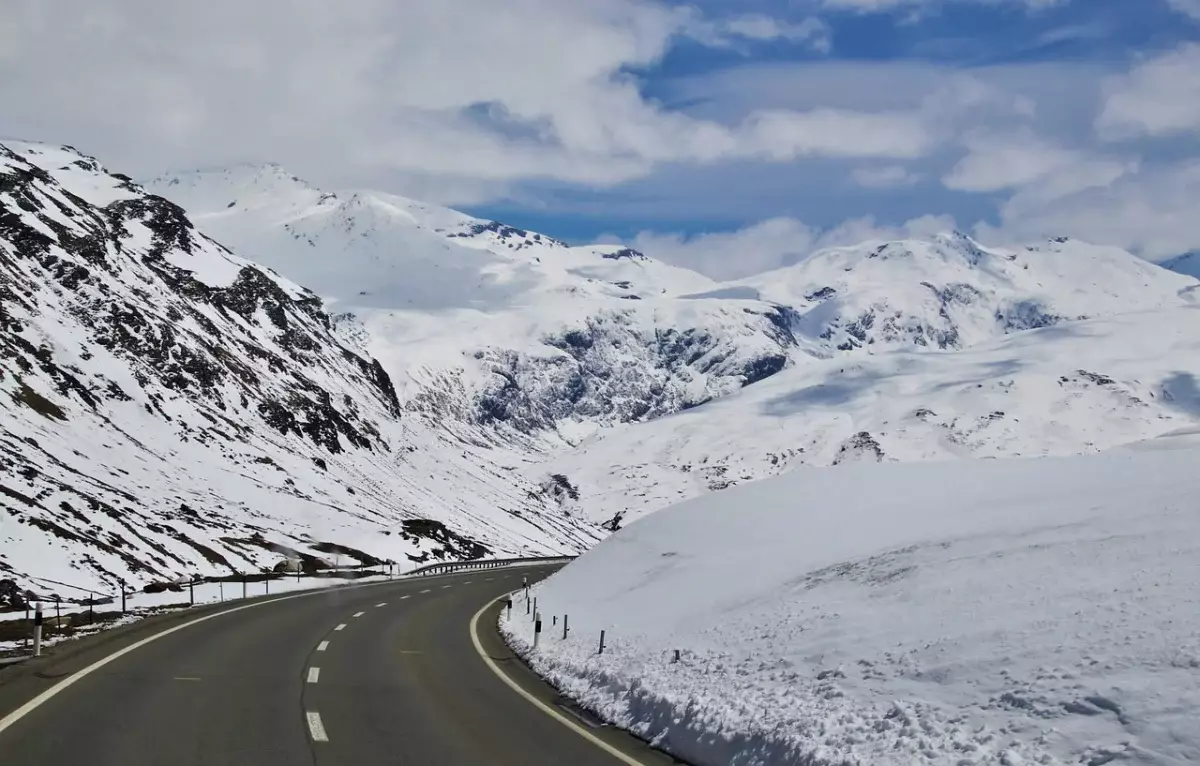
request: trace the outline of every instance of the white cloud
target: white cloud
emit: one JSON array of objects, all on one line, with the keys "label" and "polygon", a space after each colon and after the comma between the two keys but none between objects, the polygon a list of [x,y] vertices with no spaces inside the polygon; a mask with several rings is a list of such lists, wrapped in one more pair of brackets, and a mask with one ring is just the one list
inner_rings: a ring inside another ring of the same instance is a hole
[{"label": "white cloud", "polygon": [[631,244],[651,257],[691,268],[719,280],[731,280],[794,264],[820,249],[855,244],[866,241],[926,237],[956,228],[954,220],[948,216],[923,216],[897,226],[880,226],[872,216],[847,220],[829,229],[819,229],[789,216],[768,219],[734,231],[703,233],[691,236],[646,232],[639,233]]},{"label": "white cloud", "polygon": [[856,168],[851,172],[851,177],[854,182],[866,188],[879,189],[889,189],[907,187],[915,184],[919,181],[920,176],[899,165],[887,165],[883,166],[867,166]]},{"label": "white cloud", "polygon": [[991,192],[1015,189],[1018,195],[1037,202],[1068,195],[1093,186],[1107,186],[1126,173],[1136,169],[1136,162],[1106,158],[1049,144],[1026,129],[1012,134],[974,134],[965,140],[968,152],[943,179],[943,184],[952,190],[972,192]]},{"label": "white cloud", "polygon": [[1176,10],[1193,18],[1200,20],[1200,0],[1168,0],[1169,5]]},{"label": "white cloud", "polygon": [[736,45],[739,41],[776,39],[821,48],[828,36],[820,22],[785,23],[754,14],[706,20],[698,12],[643,0],[515,0],[501,4],[486,0],[351,0],[332,4],[322,0],[214,0],[201,4],[165,4],[155,0],[6,0],[0,59],[0,133],[79,144],[129,172],[148,173],[165,167],[272,158],[320,183],[384,174],[422,184],[441,176],[434,189],[406,188],[409,193],[463,187],[470,179],[487,186],[535,178],[602,186],[643,176],[663,162],[703,163],[731,159],[789,160],[806,155],[907,158],[926,152],[932,143],[925,125],[908,112],[811,108],[747,113],[740,122],[699,118],[676,112],[643,97],[628,70],[652,65],[683,35],[711,45]]},{"label": "white cloud", "polygon": [[[831,9],[855,11],[861,13],[872,13],[903,8],[921,8],[937,6],[953,0],[824,0],[824,6]],[[998,5],[1006,4],[1023,6],[1031,10],[1040,10],[1069,2],[1071,0],[968,0],[979,4]],[[1195,0],[1171,0],[1181,2],[1190,2]]]},{"label": "white cloud", "polygon": [[1105,84],[1106,100],[1095,127],[1103,138],[1114,140],[1200,131],[1200,44],[1192,43],[1142,63],[1127,74],[1111,78]]},{"label": "white cloud", "polygon": [[1200,246],[1200,217],[1196,213],[1196,200],[1200,198],[1200,159],[1182,163],[1142,169],[1126,174],[1108,186],[1093,185],[1076,193],[1062,196],[1041,204],[1026,204],[1016,197],[1001,210],[1001,226],[981,224],[976,227],[977,235],[986,240],[1019,241],[1058,235],[1070,236],[1094,242],[1119,246],[1157,260],[1188,251]]}]

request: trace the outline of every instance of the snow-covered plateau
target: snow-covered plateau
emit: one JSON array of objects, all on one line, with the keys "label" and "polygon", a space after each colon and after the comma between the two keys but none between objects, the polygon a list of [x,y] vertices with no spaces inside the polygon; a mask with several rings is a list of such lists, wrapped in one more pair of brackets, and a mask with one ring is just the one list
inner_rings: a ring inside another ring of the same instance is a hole
[{"label": "snow-covered plateau", "polygon": [[[806,468],[674,505],[628,525],[532,590],[543,620],[539,647],[532,649],[533,627],[521,599],[500,628],[537,671],[593,712],[700,766],[924,764],[1180,764],[1200,761],[1200,472],[1200,429],[1097,455],[1056,458],[850,465],[834,469]],[[562,639],[562,616],[569,615],[569,635]]]}]

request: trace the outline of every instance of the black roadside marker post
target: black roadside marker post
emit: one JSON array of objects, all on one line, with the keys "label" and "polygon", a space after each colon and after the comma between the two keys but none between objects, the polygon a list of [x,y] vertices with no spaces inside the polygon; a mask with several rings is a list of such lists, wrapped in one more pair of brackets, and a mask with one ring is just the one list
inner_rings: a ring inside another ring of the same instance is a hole
[{"label": "black roadside marker post", "polygon": [[600,636],[599,653],[601,655],[603,654],[605,646],[605,631],[601,630]]},{"label": "black roadside marker post", "polygon": [[676,649],[674,652],[672,663],[678,663],[680,659],[680,650]]},{"label": "black roadside marker post", "polygon": [[564,614],[563,633],[563,637],[562,635],[563,640],[566,640],[568,633],[568,615]]},{"label": "black roadside marker post", "polygon": [[269,583],[270,579],[269,574],[264,580],[265,593],[269,595]]},{"label": "black roadside marker post", "polygon": [[39,657],[41,653],[43,622],[42,602],[38,601],[35,606],[35,610],[33,636],[33,657]]},{"label": "black roadside marker post", "polygon": [[512,603],[512,597],[506,598],[507,618],[509,620],[511,620]]},{"label": "black roadside marker post", "polygon": [[[122,615],[126,615],[126,593],[125,580],[119,580],[121,593],[121,611]],[[90,614],[94,619],[94,614],[92,614],[90,608]]]},{"label": "black roadside marker post", "polygon": [[195,576],[193,575],[189,582],[189,589],[190,605],[194,606],[195,604],[194,592]]},{"label": "black roadside marker post", "polygon": [[535,596],[532,603],[533,614],[535,621],[537,617],[537,599]]},{"label": "black roadside marker post", "polygon": [[535,621],[535,626],[534,641],[533,646],[535,650],[538,648],[541,630],[542,630],[542,622],[539,614],[537,619]]}]

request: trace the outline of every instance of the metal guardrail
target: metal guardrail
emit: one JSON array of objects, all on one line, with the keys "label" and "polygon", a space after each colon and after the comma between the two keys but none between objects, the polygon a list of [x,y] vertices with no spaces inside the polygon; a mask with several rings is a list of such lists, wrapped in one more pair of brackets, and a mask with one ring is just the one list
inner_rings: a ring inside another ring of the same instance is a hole
[{"label": "metal guardrail", "polygon": [[406,572],[403,576],[424,576],[457,572],[490,569],[522,564],[538,564],[567,563],[574,560],[577,556],[553,556],[545,557],[498,559],[437,563]]}]

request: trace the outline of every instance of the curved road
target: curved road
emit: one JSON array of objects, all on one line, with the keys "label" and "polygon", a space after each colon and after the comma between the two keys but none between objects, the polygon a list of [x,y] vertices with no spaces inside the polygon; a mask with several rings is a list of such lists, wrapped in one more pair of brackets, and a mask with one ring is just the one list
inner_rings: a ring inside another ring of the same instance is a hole
[{"label": "curved road", "polygon": [[[616,729],[595,726],[566,711],[552,690],[537,679],[506,648],[493,627],[498,604],[478,619],[477,643],[510,680],[542,704],[532,703],[492,670],[471,638],[472,617],[492,600],[520,586],[522,575],[539,580],[557,567],[525,567],[404,580],[295,595],[196,613],[203,621],[173,623],[182,627],[114,658],[30,709],[27,701],[97,661],[167,627],[155,628],[51,664],[17,684],[0,683],[0,762],[23,766],[151,766],[242,766],[299,765],[498,766],[663,764],[676,762]],[[12,716],[24,703],[26,713]]]}]

